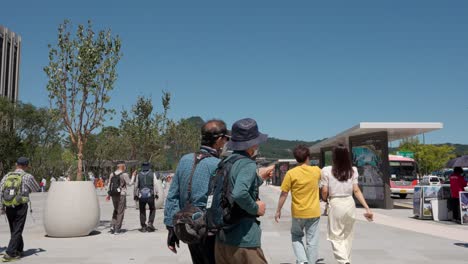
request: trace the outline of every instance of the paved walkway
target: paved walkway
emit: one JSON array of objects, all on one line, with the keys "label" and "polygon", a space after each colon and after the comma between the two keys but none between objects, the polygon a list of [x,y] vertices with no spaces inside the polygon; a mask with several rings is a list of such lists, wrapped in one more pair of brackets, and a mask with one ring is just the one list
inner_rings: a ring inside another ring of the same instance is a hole
[{"label": "paved walkway", "polygon": [[[191,263],[187,246],[182,244],[177,255],[166,249],[166,231],[162,223],[162,210],[157,210],[156,226],[159,230],[154,233],[138,233],[139,223],[138,212],[134,207],[133,201],[129,199],[123,228],[127,229],[126,233],[116,236],[108,233],[112,209],[111,203],[104,200],[105,192],[98,191],[101,208],[101,224],[93,235],[79,238],[49,238],[45,236],[42,224],[42,212],[46,194],[42,193],[33,194],[33,215],[29,215],[24,233],[26,257],[16,263],[82,263],[91,264],[124,263]],[[456,244],[468,243],[468,227],[449,223],[438,223],[431,221],[422,221],[411,218],[412,211],[407,209],[381,210],[375,209],[375,222],[367,223],[359,212],[353,249],[353,263],[363,264],[410,263],[418,264],[439,263],[448,263],[459,264],[468,262],[468,247],[461,247]],[[267,214],[262,220],[262,246],[269,263],[296,263],[291,246],[289,229],[291,224],[289,205],[289,198],[283,210],[281,223],[277,224],[273,219],[279,192],[277,187],[261,186],[261,199],[267,203]],[[320,225],[320,257],[325,258],[324,263],[335,263],[329,243],[326,239],[326,217],[322,217]],[[0,250],[8,243],[9,235],[8,224],[4,220],[0,221]]]}]

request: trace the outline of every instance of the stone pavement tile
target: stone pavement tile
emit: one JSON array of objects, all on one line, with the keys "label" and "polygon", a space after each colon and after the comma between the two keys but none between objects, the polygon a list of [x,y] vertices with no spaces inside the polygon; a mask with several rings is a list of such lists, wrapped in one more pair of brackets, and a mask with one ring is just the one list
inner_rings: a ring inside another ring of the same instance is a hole
[{"label": "stone pavement tile", "polygon": [[[105,192],[99,194],[101,210],[101,223],[95,235],[77,238],[51,238],[45,237],[42,225],[42,210],[46,194],[36,194],[32,195],[34,211],[34,222],[29,215],[24,234],[25,249],[34,253],[18,262],[35,264],[76,263],[90,264],[125,263],[191,263],[190,256],[187,246],[182,243],[177,256],[166,248],[166,239],[167,233],[162,222],[163,210],[157,210],[156,217],[156,226],[159,230],[153,233],[141,233],[137,231],[139,224],[138,212],[135,208],[133,200],[127,199],[128,206],[125,217],[123,227],[128,230],[125,234],[115,236],[108,233],[112,209],[111,203],[104,201]],[[452,264],[467,263],[468,249],[456,246],[457,240],[444,238],[424,233],[413,232],[407,229],[358,220],[355,227],[356,229],[352,255],[353,263],[366,264],[409,263],[413,264],[444,263]],[[269,263],[295,263],[295,259],[291,244],[290,228],[291,224],[290,204],[290,198],[285,205],[280,223],[274,222],[274,215],[279,192],[273,188],[261,187],[261,199],[267,203],[267,211],[266,216],[260,218],[263,231],[262,246]],[[326,259],[321,263],[331,264],[335,263],[330,243],[326,239],[327,217],[321,217],[320,224],[320,233],[319,256]],[[0,224],[0,246],[5,246],[9,238],[8,224]],[[397,223],[401,216],[392,217],[392,209],[384,212],[388,216],[387,221],[392,222],[393,218]]]}]

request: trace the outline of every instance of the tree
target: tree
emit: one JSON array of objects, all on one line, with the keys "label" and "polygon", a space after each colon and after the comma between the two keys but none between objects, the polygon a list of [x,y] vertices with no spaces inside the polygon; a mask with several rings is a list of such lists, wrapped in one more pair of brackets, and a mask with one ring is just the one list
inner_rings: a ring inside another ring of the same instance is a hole
[{"label": "tree", "polygon": [[163,107],[162,112],[153,111],[154,109],[152,102],[150,98],[138,97],[136,104],[132,106],[131,112],[122,111],[122,117],[120,127],[123,136],[130,147],[130,151],[128,159],[141,159],[147,161],[151,161],[160,164],[162,163],[165,144],[165,136],[168,124],[167,112],[168,112],[170,105],[170,93],[163,91],[162,102]]},{"label": "tree", "polygon": [[399,147],[399,151],[410,151],[414,152],[416,162],[418,163],[420,173],[424,175],[430,174],[434,171],[442,169],[446,165],[447,161],[454,157],[454,147],[446,145],[441,145],[439,146],[427,144],[426,145],[420,144],[416,137],[412,139],[403,140]]},{"label": "tree", "polygon": [[201,136],[200,127],[189,119],[181,119],[180,121],[176,122],[171,121],[168,127],[168,144],[170,147],[171,159],[169,162],[172,164],[176,163],[181,157],[184,154],[196,151],[200,148],[200,140]]},{"label": "tree", "polygon": [[93,31],[91,21],[88,21],[88,26],[79,25],[74,36],[72,36],[69,28],[70,22],[66,20],[58,27],[58,41],[56,46],[49,45],[49,65],[43,68],[49,79],[47,86],[51,107],[57,110],[62,120],[71,142],[77,149],[77,180],[82,180],[83,160],[83,150],[89,136],[94,130],[102,125],[107,115],[114,111],[106,106],[110,99],[109,93],[113,88],[117,76],[116,71],[116,66],[121,56],[120,50],[121,42],[118,36],[113,37],[110,30],[101,30],[97,34]]}]

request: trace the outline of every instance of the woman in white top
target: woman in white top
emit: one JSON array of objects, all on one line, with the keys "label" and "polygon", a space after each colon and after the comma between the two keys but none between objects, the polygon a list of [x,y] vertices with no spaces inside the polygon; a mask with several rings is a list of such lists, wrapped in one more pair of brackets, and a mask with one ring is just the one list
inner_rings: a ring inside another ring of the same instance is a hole
[{"label": "woman in white top", "polygon": [[353,228],[355,220],[355,202],[353,198],[353,193],[361,204],[366,210],[365,216],[367,220],[373,221],[373,214],[369,208],[358,186],[358,173],[356,168],[352,166],[349,151],[344,145],[340,144],[333,149],[332,162],[332,166],[324,167],[321,172],[322,196],[325,201],[328,197],[329,204],[328,217],[328,234],[327,238],[331,242],[335,259],[341,264],[348,264],[350,263],[353,234]]}]

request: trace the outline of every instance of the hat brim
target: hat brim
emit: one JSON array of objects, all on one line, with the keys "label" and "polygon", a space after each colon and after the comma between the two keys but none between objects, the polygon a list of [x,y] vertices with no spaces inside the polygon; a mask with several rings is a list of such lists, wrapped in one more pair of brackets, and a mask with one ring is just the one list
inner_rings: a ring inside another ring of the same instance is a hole
[{"label": "hat brim", "polygon": [[227,144],[227,148],[234,151],[245,150],[246,150],[253,146],[258,145],[267,141],[269,135],[260,133],[258,137],[255,138],[248,141],[235,141],[231,139]]},{"label": "hat brim", "polygon": [[151,166],[149,165],[142,165],[141,168],[143,171],[150,170]]}]

